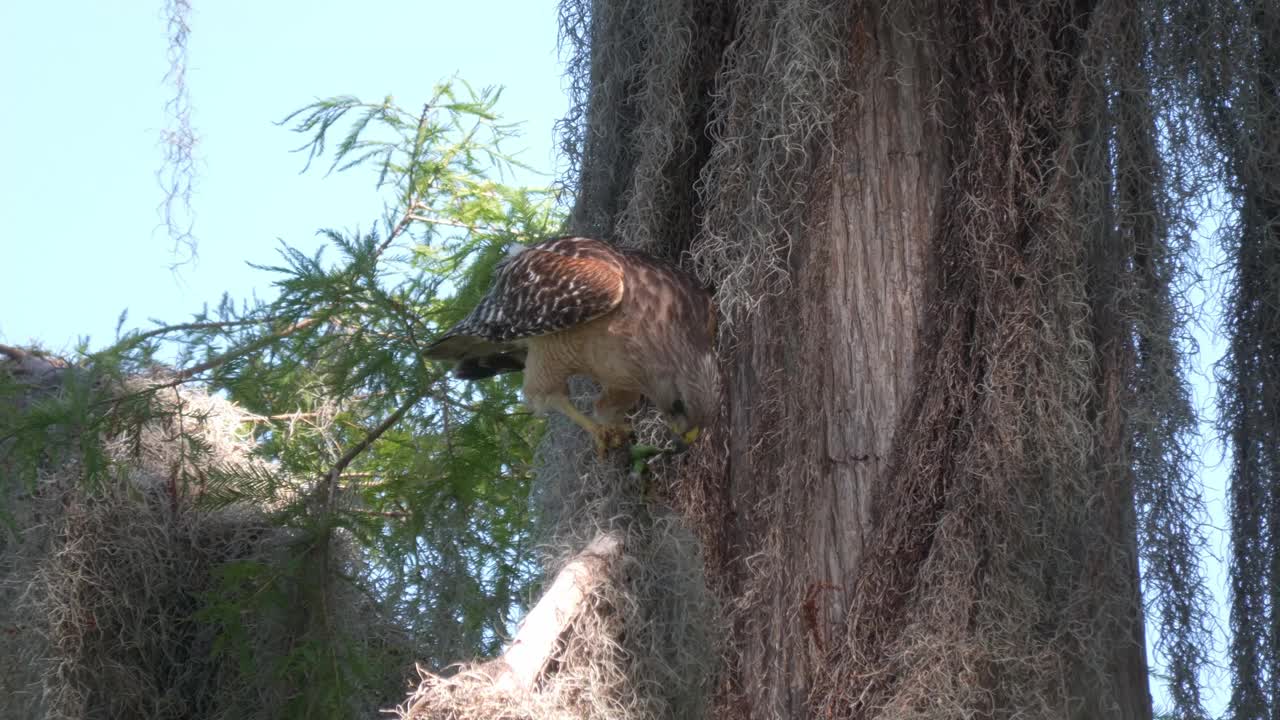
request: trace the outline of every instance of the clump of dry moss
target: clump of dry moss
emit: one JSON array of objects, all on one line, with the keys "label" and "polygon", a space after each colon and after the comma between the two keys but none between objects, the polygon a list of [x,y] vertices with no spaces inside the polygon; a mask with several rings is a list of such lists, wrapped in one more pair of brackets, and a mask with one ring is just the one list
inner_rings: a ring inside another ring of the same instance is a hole
[{"label": "clump of dry moss", "polygon": [[[204,481],[220,473],[277,473],[275,469],[252,455],[251,416],[223,398],[155,376],[98,383],[103,402],[145,399],[146,412],[134,422],[100,425],[104,466],[90,480],[81,455],[48,451],[35,470],[33,483],[6,483],[3,507],[12,520],[12,532],[0,546],[0,623],[5,651],[0,653],[0,716],[76,720],[97,717],[196,718],[280,718],[293,692],[274,670],[312,630],[298,625],[286,608],[246,602],[232,627],[225,621],[240,596],[234,569],[253,567],[279,575],[273,589],[287,592],[301,531],[282,527],[271,515],[285,504],[201,503]],[[336,586],[327,596],[332,612],[368,645],[409,657],[408,647],[359,594]],[[0,370],[28,393],[3,411],[17,413],[67,392],[86,370],[59,362],[33,373],[10,358]],[[372,712],[391,697],[384,686],[351,703]],[[74,435],[74,428],[50,428],[49,446]]]}]

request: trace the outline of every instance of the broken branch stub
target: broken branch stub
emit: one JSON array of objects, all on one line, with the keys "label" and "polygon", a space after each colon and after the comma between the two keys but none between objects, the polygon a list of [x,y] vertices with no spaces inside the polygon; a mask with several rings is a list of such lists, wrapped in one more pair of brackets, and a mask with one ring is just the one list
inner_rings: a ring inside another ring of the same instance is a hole
[{"label": "broken branch stub", "polygon": [[[402,720],[468,720],[478,718],[509,720],[552,720],[590,716],[583,706],[591,704],[591,695],[609,691],[595,686],[591,678],[581,676],[581,667],[565,672],[565,648],[571,643],[567,636],[585,623],[593,625],[586,613],[597,612],[600,598],[607,593],[623,554],[623,543],[619,534],[599,533],[559,571],[543,595],[527,615],[509,646],[499,658],[466,668],[448,679],[420,669],[421,682],[396,713]],[[608,698],[595,698],[608,705]]]},{"label": "broken branch stub", "polygon": [[596,590],[607,582],[622,550],[622,541],[613,534],[600,534],[560,571],[547,591],[525,618],[509,647],[500,658],[503,667],[494,678],[494,688],[508,692],[531,692],[547,666],[551,663],[562,636],[577,616],[585,610],[588,599],[596,594]]}]

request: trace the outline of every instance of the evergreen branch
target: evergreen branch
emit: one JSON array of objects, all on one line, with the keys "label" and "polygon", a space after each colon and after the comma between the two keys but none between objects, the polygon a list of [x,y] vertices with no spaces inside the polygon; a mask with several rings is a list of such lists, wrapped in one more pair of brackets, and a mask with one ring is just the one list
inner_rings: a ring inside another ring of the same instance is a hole
[{"label": "evergreen branch", "polygon": [[[177,371],[165,382],[150,385],[140,390],[95,401],[92,405],[117,405],[122,402],[148,394],[153,394],[161,390],[177,387],[192,381],[200,374],[221,366],[233,359],[259,351],[280,340],[323,320],[324,316],[303,319],[280,331],[258,339],[245,345],[229,350],[202,363]],[[180,326],[169,326],[166,330]]]},{"label": "evergreen branch", "polygon": [[121,346],[134,347],[143,342],[152,338],[171,333],[210,330],[217,330],[269,322],[276,318],[247,318],[238,320],[216,321],[205,321],[168,325],[131,335],[117,345],[117,349],[126,349]]},{"label": "evergreen branch", "polygon": [[[405,212],[387,238],[374,253],[374,259],[378,258],[394,241],[397,237],[406,231],[411,224],[414,211],[422,206],[421,199],[430,187],[430,183],[425,187],[418,189],[412,182],[406,191],[405,206]],[[415,136],[412,153],[413,161],[410,166],[416,165],[427,139],[427,124],[431,110],[431,103],[425,103],[418,119],[417,131]],[[405,174],[411,176],[411,171]]]},{"label": "evergreen branch", "polygon": [[324,315],[303,319],[280,331],[263,337],[240,347],[234,348],[208,360],[177,372],[174,377],[177,382],[184,382],[200,374],[221,366],[233,359],[259,351],[280,340],[302,330],[312,326],[324,319]]}]

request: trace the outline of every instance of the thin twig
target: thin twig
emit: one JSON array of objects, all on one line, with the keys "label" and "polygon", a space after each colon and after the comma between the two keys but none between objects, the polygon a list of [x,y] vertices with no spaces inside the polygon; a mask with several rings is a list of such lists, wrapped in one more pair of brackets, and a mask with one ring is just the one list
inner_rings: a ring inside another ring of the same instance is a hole
[{"label": "thin twig", "polygon": [[409,220],[432,224],[443,225],[467,230],[471,232],[482,232],[494,234],[502,234],[507,230],[486,225],[481,225],[469,224],[444,218],[435,217],[417,214],[409,214]]},{"label": "thin twig", "polygon": [[423,399],[424,395],[418,394],[412,396],[403,404],[339,458],[322,479],[327,480],[330,485],[336,484],[345,469],[357,457],[366,450],[383,434],[393,426],[416,404]]}]

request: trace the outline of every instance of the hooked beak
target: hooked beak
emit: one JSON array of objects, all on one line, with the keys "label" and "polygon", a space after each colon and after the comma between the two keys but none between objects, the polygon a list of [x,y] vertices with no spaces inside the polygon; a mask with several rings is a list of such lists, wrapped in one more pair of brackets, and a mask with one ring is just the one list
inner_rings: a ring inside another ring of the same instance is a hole
[{"label": "hooked beak", "polygon": [[697,440],[701,433],[701,428],[695,427],[681,433],[677,433],[677,443],[682,451],[686,449],[690,446]]}]

